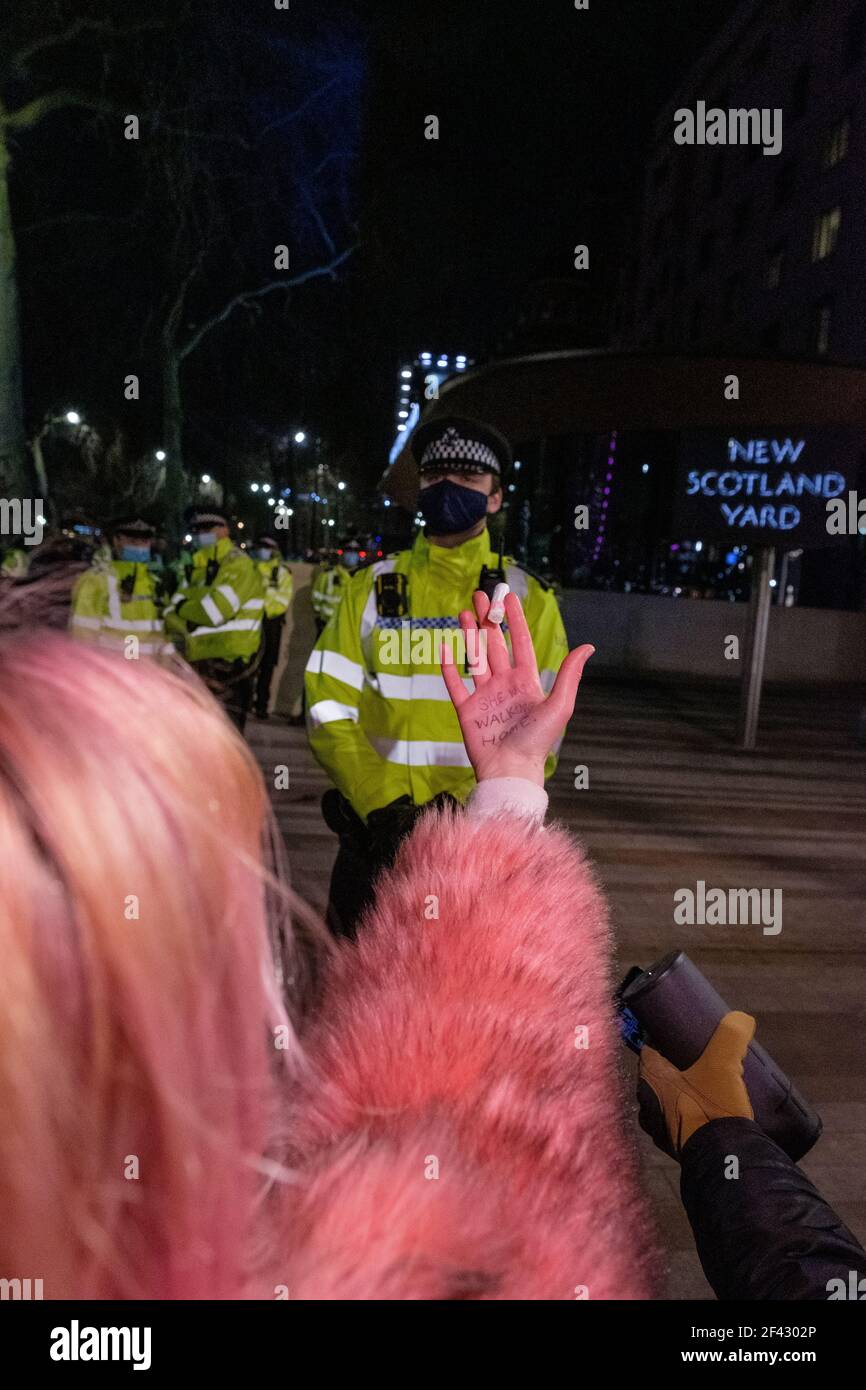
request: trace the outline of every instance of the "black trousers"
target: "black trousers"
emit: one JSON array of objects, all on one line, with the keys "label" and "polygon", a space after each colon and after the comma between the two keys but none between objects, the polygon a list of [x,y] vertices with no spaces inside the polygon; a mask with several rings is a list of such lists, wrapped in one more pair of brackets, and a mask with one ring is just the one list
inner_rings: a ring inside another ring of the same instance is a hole
[{"label": "black trousers", "polygon": [[252,702],[255,673],[247,673],[250,662],[237,661],[233,663],[215,660],[204,660],[196,664],[196,670],[223,708],[231,721],[243,734],[249,709]]},{"label": "black trousers", "polygon": [[379,872],[392,863],[400,843],[411,826],[415,811],[407,797],[401,813],[389,814],[391,808],[378,812],[365,824],[348,802],[336,789],[329,789],[322,797],[322,813],[326,823],[339,839],[339,850],[332,870],[326,920],[334,936],[354,939],[361,918],[374,899],[374,882]]},{"label": "black trousers", "polygon": [[[327,925],[334,936],[356,939],[358,925],[365,911],[374,901],[373,883],[384,864],[374,861],[369,854],[364,854],[342,838],[332,872],[326,916]],[[394,848],[395,853],[402,836],[397,836]]]},{"label": "black trousers", "polygon": [[[339,837],[339,850],[332,870],[326,919],[334,936],[355,939],[361,918],[375,899],[375,882],[380,872],[392,865],[402,840],[412,831],[416,820],[426,808],[412,803],[408,795],[369,815],[366,825],[336,789],[329,789],[322,798],[322,812],[326,823]],[[458,804],[450,794],[439,794],[430,805]]]},{"label": "black trousers", "polygon": [[279,659],[280,645],[286,615],[279,615],[274,617],[264,617],[262,627],[262,636],[261,659],[257,674],[255,698],[255,711],[258,716],[263,717],[267,715],[270,696],[270,689],[275,669]]}]

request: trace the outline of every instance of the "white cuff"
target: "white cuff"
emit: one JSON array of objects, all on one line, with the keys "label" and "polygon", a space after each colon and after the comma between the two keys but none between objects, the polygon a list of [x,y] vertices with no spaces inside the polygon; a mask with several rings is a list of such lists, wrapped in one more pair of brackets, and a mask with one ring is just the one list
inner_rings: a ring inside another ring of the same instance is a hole
[{"label": "white cuff", "polygon": [[470,819],[479,820],[504,811],[542,824],[548,805],[548,796],[544,788],[524,778],[511,777],[485,779],[474,788],[466,803],[466,811]]}]

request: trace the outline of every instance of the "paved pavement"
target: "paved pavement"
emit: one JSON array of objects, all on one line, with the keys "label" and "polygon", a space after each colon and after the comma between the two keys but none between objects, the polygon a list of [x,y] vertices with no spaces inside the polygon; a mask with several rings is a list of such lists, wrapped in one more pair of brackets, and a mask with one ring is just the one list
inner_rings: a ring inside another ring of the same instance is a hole
[{"label": "paved pavement", "polygon": [[[647,966],[673,947],[685,947],[731,1005],[757,1014],[760,1039],[824,1117],[825,1133],[802,1166],[866,1244],[866,865],[866,750],[856,746],[857,699],[843,692],[770,692],[765,698],[759,752],[743,755],[733,747],[737,695],[730,688],[697,688],[654,681],[620,680],[588,673],[552,785],[551,812],[584,840],[606,888],[615,925],[619,973],[635,962]],[[288,763],[291,787],[273,794],[278,821],[287,843],[294,887],[316,908],[324,906],[336,842],[319,815],[318,801],[328,782],[308,752],[303,730],[252,722],[249,739],[273,786],[273,766]],[[710,1298],[678,1196],[678,1169],[640,1135],[645,1174],[669,1263],[667,1298]],[[675,926],[674,892],[702,880],[710,887],[781,888],[784,924],[778,936],[764,935],[760,926]],[[589,789],[575,791],[573,769],[580,764],[589,768]]]}]

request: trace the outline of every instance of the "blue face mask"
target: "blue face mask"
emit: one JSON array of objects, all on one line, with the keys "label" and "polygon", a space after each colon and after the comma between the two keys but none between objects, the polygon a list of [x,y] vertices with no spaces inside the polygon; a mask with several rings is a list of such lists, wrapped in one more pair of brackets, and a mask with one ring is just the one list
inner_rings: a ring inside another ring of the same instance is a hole
[{"label": "blue face mask", "polygon": [[344,567],[350,569],[355,568],[359,562],[359,553],[356,551],[345,551],[342,560]]},{"label": "blue face mask", "polygon": [[471,529],[486,515],[488,498],[487,494],[445,479],[421,490],[417,507],[425,521],[428,532],[432,535],[453,535]]},{"label": "blue face mask", "polygon": [[197,549],[202,549],[209,548],[217,544],[217,536],[215,532],[197,532],[193,538],[193,542]]},{"label": "blue face mask", "polygon": [[125,545],[121,547],[120,555],[120,559],[125,562],[148,563],[151,557],[151,551],[149,546],[135,546]]},{"label": "blue face mask", "polygon": [[276,560],[276,553],[271,551],[270,549],[266,547],[258,548],[257,555],[260,561],[267,561],[273,558]]}]

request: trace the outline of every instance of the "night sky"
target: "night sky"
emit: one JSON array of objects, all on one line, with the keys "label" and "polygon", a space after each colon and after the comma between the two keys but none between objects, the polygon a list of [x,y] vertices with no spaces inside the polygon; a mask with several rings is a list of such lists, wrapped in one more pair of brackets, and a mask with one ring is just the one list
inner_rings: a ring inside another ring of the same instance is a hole
[{"label": "night sky", "polygon": [[[360,478],[376,480],[391,444],[395,372],[400,356],[423,348],[483,355],[514,319],[520,292],[536,278],[573,275],[572,247],[586,241],[592,254],[587,346],[603,321],[641,184],[641,168],[655,110],[735,4],[695,5],[692,0],[593,0],[589,12],[576,12],[570,0],[441,0],[435,5],[294,1],[288,14],[275,12],[270,0],[179,6],[153,0],[146,13],[171,27],[110,45],[90,40],[45,52],[25,71],[5,75],[5,100],[20,101],[56,82],[98,89],[123,109],[144,111],[155,92],[164,106],[161,129],[188,118],[215,138],[202,140],[196,166],[202,187],[232,204],[226,231],[191,302],[194,324],[233,293],[269,277],[274,243],[287,240],[310,265],[324,249],[298,191],[314,169],[330,234],[339,246],[358,245],[339,280],[263,301],[258,315],[237,311],[186,366],[187,460],[204,466],[210,452],[239,447],[249,432],[288,429],[300,422],[319,431]],[[176,224],[176,207],[142,149],[119,146],[116,121],[92,113],[63,112],[22,134],[14,151],[12,192],[19,239],[27,403],[31,420],[50,406],[78,403],[93,416],[123,416],[124,427],[145,444],[160,433],[154,311],[164,287],[166,248]],[[146,399],[132,409],[116,399],[119,370],[140,370]],[[50,26],[44,6],[25,2],[16,14],[14,39]],[[280,128],[280,120],[324,80],[332,87],[303,120]],[[59,13],[130,18],[129,7],[106,2],[57,7]],[[434,113],[441,121],[439,142],[424,140],[424,118]],[[252,154],[231,148],[233,129],[256,146]],[[189,113],[199,83],[208,104]],[[277,127],[259,147],[255,134],[265,126]]]}]

